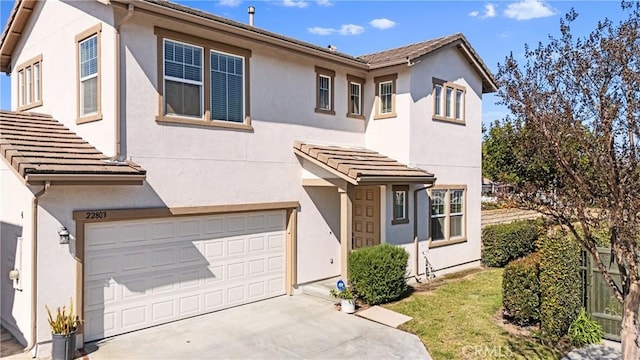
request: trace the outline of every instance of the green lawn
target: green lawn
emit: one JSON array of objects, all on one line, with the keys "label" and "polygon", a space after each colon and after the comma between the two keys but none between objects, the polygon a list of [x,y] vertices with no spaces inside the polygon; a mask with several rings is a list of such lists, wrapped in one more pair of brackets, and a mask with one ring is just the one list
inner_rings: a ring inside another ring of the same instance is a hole
[{"label": "green lawn", "polygon": [[501,306],[501,293],[502,269],[488,269],[462,278],[445,280],[441,285],[432,290],[414,292],[411,296],[396,303],[385,305],[390,309],[414,317],[411,321],[403,325],[401,329],[415,334],[420,337],[434,359],[503,359],[507,358],[536,359],[558,359],[563,356],[560,352],[542,345],[533,339],[509,333],[495,322],[496,314]]}]

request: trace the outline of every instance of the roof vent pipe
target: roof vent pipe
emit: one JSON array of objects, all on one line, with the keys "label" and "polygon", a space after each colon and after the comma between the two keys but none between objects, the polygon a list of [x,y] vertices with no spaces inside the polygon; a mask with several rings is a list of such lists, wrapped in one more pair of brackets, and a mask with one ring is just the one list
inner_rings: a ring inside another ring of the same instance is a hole
[{"label": "roof vent pipe", "polygon": [[254,20],[255,8],[254,6],[250,6],[248,7],[249,21],[249,25],[253,27],[254,25]]}]

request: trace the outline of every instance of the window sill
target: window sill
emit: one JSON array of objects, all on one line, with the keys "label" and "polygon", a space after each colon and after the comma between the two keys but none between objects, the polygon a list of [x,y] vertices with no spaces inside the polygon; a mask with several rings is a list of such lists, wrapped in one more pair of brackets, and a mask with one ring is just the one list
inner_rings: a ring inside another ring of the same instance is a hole
[{"label": "window sill", "polygon": [[156,122],[160,123],[192,125],[204,127],[220,128],[224,128],[240,130],[247,130],[252,131],[253,127],[247,123],[240,123],[221,121],[212,121],[179,117],[165,116],[156,116]]},{"label": "window sill", "polygon": [[365,120],[365,116],[363,115],[357,115],[349,113],[348,113],[345,115],[349,118],[357,119],[361,120]]},{"label": "window sill", "polygon": [[27,110],[40,106],[42,106],[43,103],[41,99],[40,101],[32,103],[17,107],[17,111],[23,111]]},{"label": "window sill", "polygon": [[336,114],[334,110],[328,110],[316,108],[313,110],[317,113],[329,115],[334,115]]},{"label": "window sill", "polygon": [[97,121],[102,120],[102,115],[101,113],[97,113],[97,114],[77,118],[76,123],[78,124],[82,124]]},{"label": "window sill", "polygon": [[397,116],[398,115],[394,112],[386,114],[377,114],[374,116],[374,120],[378,120],[392,118],[396,118]]},{"label": "window sill", "polygon": [[463,120],[457,120],[452,118],[448,118],[440,116],[434,116],[431,118],[435,121],[451,123],[459,125],[466,125],[466,122]]},{"label": "window sill", "polygon": [[409,219],[395,219],[390,223],[393,225],[403,224],[407,224],[409,223]]},{"label": "window sill", "polygon": [[432,240],[431,244],[430,244],[429,248],[436,248],[445,246],[458,244],[467,242],[466,236],[461,238],[459,238],[447,240]]}]

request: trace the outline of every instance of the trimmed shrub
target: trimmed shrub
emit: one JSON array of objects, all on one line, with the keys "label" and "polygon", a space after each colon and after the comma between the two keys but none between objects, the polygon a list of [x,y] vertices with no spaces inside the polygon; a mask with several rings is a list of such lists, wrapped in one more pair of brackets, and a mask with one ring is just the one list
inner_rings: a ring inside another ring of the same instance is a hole
[{"label": "trimmed shrub", "polygon": [[370,304],[378,304],[392,301],[398,298],[407,290],[407,286],[405,278],[408,259],[409,255],[403,248],[388,244],[382,244],[353,251],[349,256],[348,275],[350,284],[359,298]]},{"label": "trimmed shrub", "polygon": [[596,321],[591,319],[586,313],[585,309],[581,308],[580,312],[575,320],[571,324],[568,331],[569,338],[574,346],[581,347],[591,344],[597,344],[601,342],[604,334],[602,326]]},{"label": "trimmed shrub", "polygon": [[540,277],[539,275],[541,298],[540,314],[541,330],[543,337],[555,344],[562,336],[566,335],[570,325],[576,317],[581,306],[580,246],[574,238],[561,231],[557,231],[553,234],[542,236],[540,240]]},{"label": "trimmed shrub", "polygon": [[533,253],[523,258],[515,260],[509,263],[504,269],[502,286],[503,290],[503,305],[507,314],[511,317],[513,322],[519,325],[528,325],[537,323],[540,318],[540,299],[539,264],[540,258],[539,253]]},{"label": "trimmed shrub", "polygon": [[494,267],[503,267],[511,261],[527,255],[534,251],[539,232],[539,222],[530,220],[523,220],[505,224],[489,225],[484,228],[482,232],[482,261],[485,266]]}]

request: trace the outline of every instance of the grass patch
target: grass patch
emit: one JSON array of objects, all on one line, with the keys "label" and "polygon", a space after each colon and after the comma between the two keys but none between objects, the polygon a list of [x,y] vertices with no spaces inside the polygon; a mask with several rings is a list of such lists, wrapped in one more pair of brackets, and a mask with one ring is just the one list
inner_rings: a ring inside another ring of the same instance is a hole
[{"label": "grass patch", "polygon": [[401,329],[415,334],[421,339],[434,359],[490,359],[509,358],[532,359],[559,359],[564,355],[556,350],[543,345],[532,338],[510,333],[496,323],[496,315],[502,304],[502,269],[489,269],[473,274],[467,274],[463,277],[441,282],[433,289],[420,288],[409,297],[396,303],[385,305],[389,309],[413,317],[411,321],[401,326]]}]

